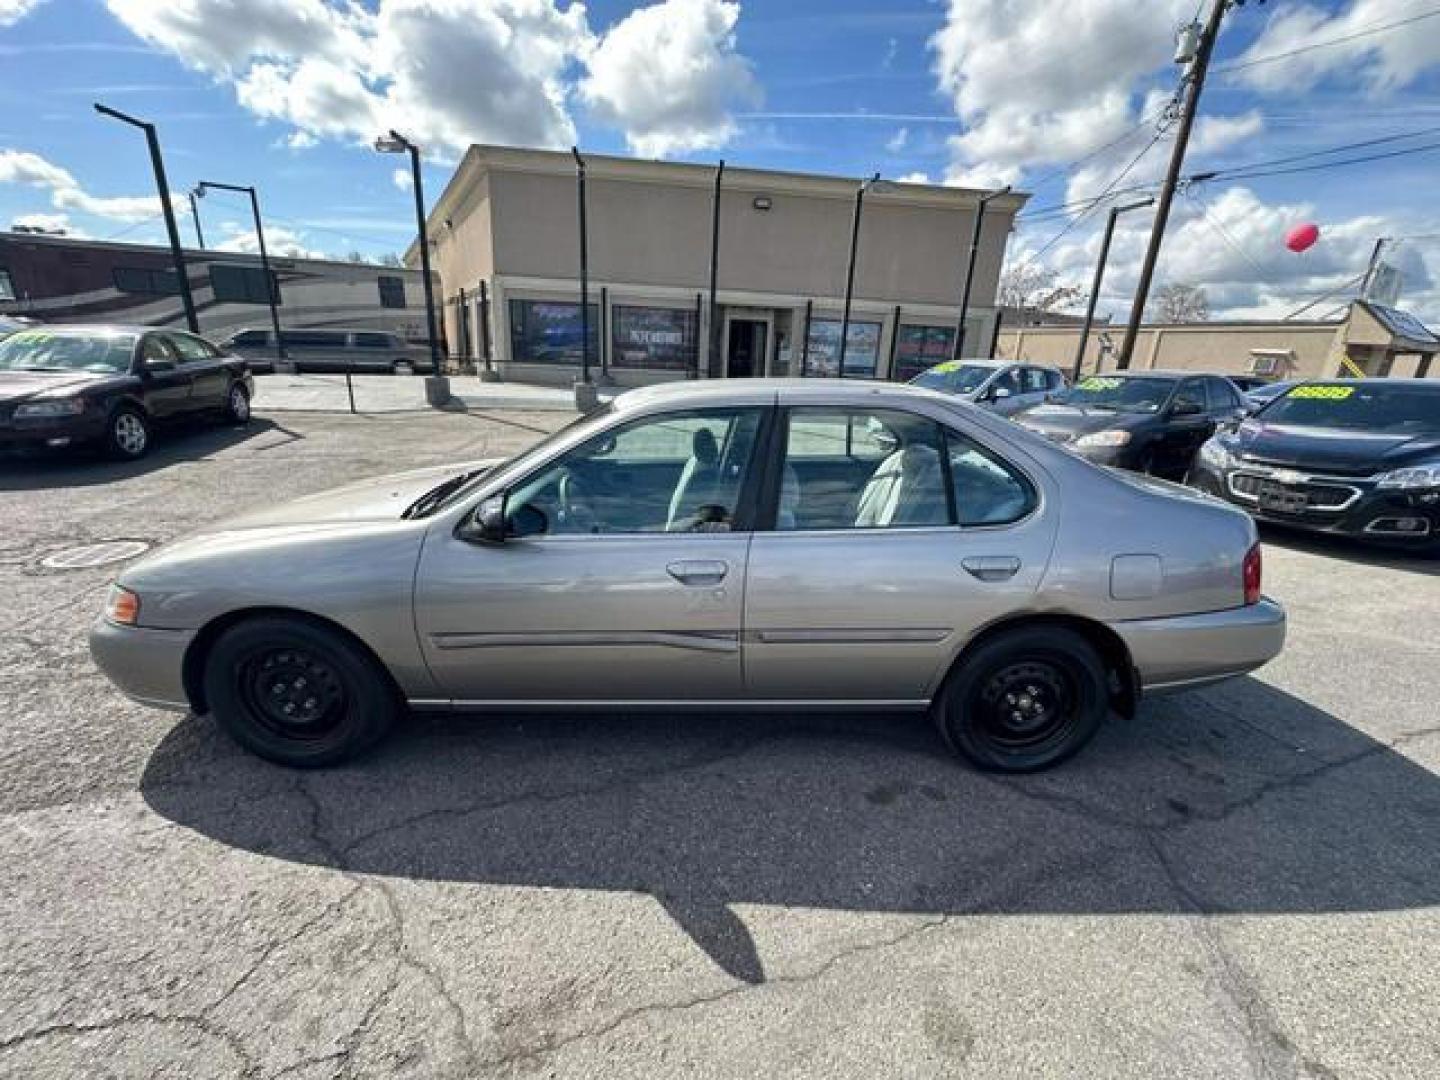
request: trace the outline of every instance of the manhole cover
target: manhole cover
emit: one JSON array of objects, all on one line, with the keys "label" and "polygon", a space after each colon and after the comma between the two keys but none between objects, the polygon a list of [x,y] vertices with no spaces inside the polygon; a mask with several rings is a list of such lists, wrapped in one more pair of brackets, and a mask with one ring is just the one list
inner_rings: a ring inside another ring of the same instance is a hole
[{"label": "manhole cover", "polygon": [[51,569],[73,569],[92,568],[133,558],[149,549],[149,543],[136,540],[116,540],[67,549],[48,556],[42,560],[42,566]]}]

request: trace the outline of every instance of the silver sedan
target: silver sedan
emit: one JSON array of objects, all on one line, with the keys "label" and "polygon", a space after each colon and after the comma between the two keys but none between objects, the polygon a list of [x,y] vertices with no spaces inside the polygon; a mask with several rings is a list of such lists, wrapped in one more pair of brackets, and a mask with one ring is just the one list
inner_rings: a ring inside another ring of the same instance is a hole
[{"label": "silver sedan", "polygon": [[1081,749],[1110,712],[1133,713],[1143,695],[1249,672],[1278,654],[1285,638],[1284,610],[1260,594],[1261,557],[1254,524],[1242,511],[1166,483],[1098,468],[1006,421],[944,394],[874,383],[761,380],[674,385],[633,391],[507,462],[417,472],[363,482],[221,523],[125,569],[90,637],[94,659],[124,693],[152,705],[211,714],[239,743],[267,759],[298,767],[331,764],[372,747],[407,709],[928,709],[950,746],[980,767],[1017,772],[1048,767]]}]

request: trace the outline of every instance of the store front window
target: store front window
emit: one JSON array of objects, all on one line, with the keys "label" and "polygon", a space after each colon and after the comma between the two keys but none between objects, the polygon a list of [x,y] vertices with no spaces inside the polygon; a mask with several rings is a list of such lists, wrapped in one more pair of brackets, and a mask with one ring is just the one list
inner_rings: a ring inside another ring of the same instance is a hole
[{"label": "store front window", "polygon": [[[882,324],[878,322],[858,321],[853,320],[849,323],[845,356],[844,377],[876,378]],[[808,358],[805,363],[805,374],[814,377],[834,377],[838,373],[842,319],[816,319],[811,321],[808,344]]]},{"label": "store front window", "polygon": [[695,359],[697,337],[696,314],[693,309],[682,309],[616,305],[611,308],[612,334],[611,366],[618,368],[675,371],[687,371]]},{"label": "store front window", "polygon": [[[581,305],[577,303],[517,299],[509,302],[512,362],[579,366],[582,362],[582,336]],[[600,357],[599,346],[599,307],[592,302],[589,306],[589,330],[591,363],[598,365]]]},{"label": "store front window", "polygon": [[900,327],[895,354],[895,370],[891,375],[895,381],[908,382],[916,375],[932,366],[949,360],[954,347],[955,331],[953,327],[936,326],[904,325]]}]

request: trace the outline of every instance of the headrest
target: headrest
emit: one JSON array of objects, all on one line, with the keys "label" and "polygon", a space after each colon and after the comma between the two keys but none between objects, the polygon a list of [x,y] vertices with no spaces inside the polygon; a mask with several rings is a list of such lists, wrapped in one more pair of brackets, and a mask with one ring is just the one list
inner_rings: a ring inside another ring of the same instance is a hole
[{"label": "headrest", "polygon": [[718,444],[711,429],[702,427],[696,430],[692,437],[692,456],[703,465],[712,465],[717,462],[719,454]]}]

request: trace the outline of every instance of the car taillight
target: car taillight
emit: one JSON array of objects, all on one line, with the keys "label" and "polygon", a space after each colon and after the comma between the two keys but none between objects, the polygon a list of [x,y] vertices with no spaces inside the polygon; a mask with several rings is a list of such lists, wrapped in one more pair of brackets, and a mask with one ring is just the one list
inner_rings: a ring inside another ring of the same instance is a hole
[{"label": "car taillight", "polygon": [[1262,596],[1262,559],[1261,546],[1258,541],[1249,550],[1244,558],[1243,567],[1244,603],[1250,605],[1259,603]]}]

